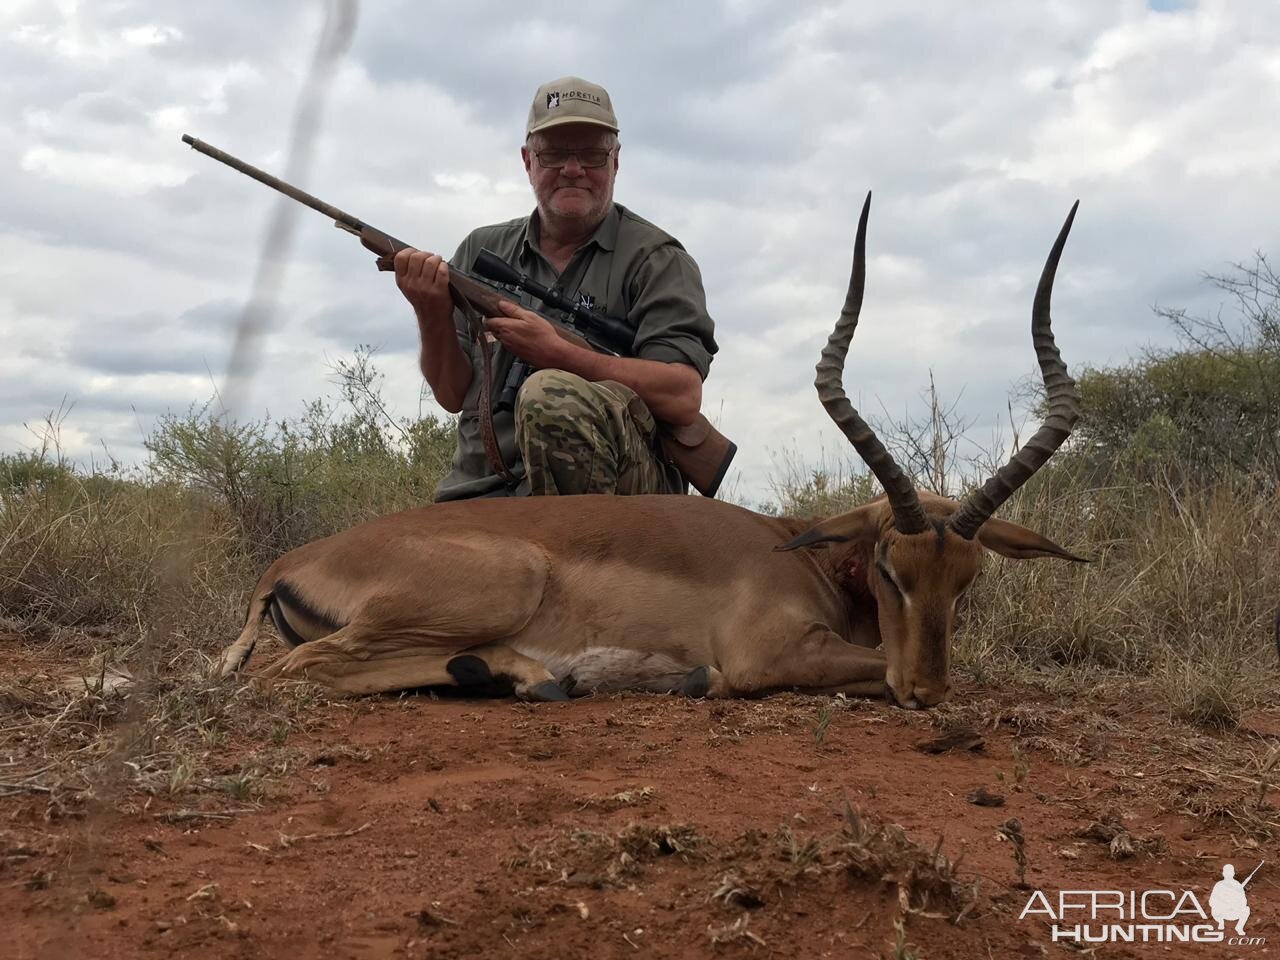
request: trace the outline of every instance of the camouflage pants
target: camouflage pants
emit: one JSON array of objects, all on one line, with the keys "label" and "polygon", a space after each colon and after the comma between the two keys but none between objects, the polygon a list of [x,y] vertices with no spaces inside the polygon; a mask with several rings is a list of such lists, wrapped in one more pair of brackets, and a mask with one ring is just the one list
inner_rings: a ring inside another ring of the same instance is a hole
[{"label": "camouflage pants", "polygon": [[652,414],[632,389],[613,380],[593,382],[561,370],[541,370],[528,377],[518,396],[515,414],[516,441],[521,451],[532,495],[684,493],[682,477],[656,454],[655,423]]}]

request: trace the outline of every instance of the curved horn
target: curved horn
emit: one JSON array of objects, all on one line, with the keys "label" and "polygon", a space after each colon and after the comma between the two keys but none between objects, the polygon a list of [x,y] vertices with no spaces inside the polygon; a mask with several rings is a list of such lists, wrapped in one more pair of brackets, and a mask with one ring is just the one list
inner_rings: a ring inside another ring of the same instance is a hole
[{"label": "curved horn", "polygon": [[1080,414],[1075,383],[1069,375],[1055,343],[1051,328],[1050,301],[1057,267],[1079,203],[1078,199],[1071,209],[1044,266],[1034,299],[1032,322],[1033,341],[1047,392],[1048,413],[1042,426],[1012,457],[1008,463],[970,495],[948,521],[949,527],[960,536],[970,540],[999,507],[1042,466],[1068,437]]},{"label": "curved horn", "polygon": [[929,528],[914,486],[847,398],[842,385],[844,362],[858,321],[865,283],[865,236],[871,198],[870,191],[865,200],[858,225],[851,278],[845,302],[838,320],[818,363],[815,383],[821,402],[832,419],[876,476],[885,490],[895,518],[895,525],[902,534],[916,534]]}]

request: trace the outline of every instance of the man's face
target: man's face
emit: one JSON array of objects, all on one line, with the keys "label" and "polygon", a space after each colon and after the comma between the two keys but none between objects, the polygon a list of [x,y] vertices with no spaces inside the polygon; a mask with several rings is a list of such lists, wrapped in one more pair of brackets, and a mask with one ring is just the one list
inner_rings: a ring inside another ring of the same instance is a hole
[{"label": "man's face", "polygon": [[[586,124],[567,124],[534,134],[522,149],[522,157],[542,216],[577,221],[593,226],[603,219],[613,199],[613,187],[618,167],[618,155],[615,136],[597,126]],[[570,156],[562,168],[545,167],[536,156],[541,151],[608,150],[614,148],[602,167],[584,167],[579,156]]]}]

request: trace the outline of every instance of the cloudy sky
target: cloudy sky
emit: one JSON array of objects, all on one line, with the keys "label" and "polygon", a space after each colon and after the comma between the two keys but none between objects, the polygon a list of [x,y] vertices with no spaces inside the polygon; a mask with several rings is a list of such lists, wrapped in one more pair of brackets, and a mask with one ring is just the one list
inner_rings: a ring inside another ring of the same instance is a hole
[{"label": "cloudy sky", "polygon": [[[705,389],[705,411],[742,447],[730,485],[741,498],[764,498],[783,454],[814,463],[846,448],[815,400],[811,371],[843,299],[857,208],[872,189],[867,296],[845,383],[867,412],[920,413],[929,371],[985,438],[1004,414],[1007,388],[1034,368],[1028,325],[1032,291],[1046,252],[1073,199],[1082,204],[1056,285],[1055,332],[1069,366],[1110,364],[1174,339],[1153,304],[1211,311],[1219,300],[1200,275],[1280,247],[1280,23],[1273,0],[803,3],[766,1],[435,4],[365,0],[352,45],[335,72],[304,187],[419,247],[450,252],[471,227],[524,214],[533,206],[518,154],[529,99],[540,82],[571,73],[607,86],[623,127],[617,199],[678,237],[701,265],[721,347]],[[67,401],[61,443],[72,456],[137,460],[154,417],[207,401],[225,374],[235,324],[249,293],[274,195],[181,144],[185,132],[283,173],[293,115],[325,10],[319,0],[204,4],[6,0],[0,17],[0,451],[24,449],[36,441],[28,426]],[[258,376],[236,402],[246,413],[285,416],[330,390],[330,365],[360,343],[375,344],[392,404],[406,415],[419,409],[415,324],[393,283],[349,236],[303,210],[273,325],[258,344]]]}]

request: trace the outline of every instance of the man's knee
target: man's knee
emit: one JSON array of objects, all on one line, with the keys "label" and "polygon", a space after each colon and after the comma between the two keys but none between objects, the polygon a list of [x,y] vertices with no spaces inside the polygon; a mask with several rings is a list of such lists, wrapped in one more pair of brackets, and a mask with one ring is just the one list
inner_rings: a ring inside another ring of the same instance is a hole
[{"label": "man's knee", "polygon": [[591,386],[590,382],[574,374],[559,370],[539,370],[528,377],[518,393],[515,418],[518,435],[526,436],[549,433],[560,438],[567,434],[582,434],[590,431],[592,422],[599,418],[600,412],[589,397]]}]

